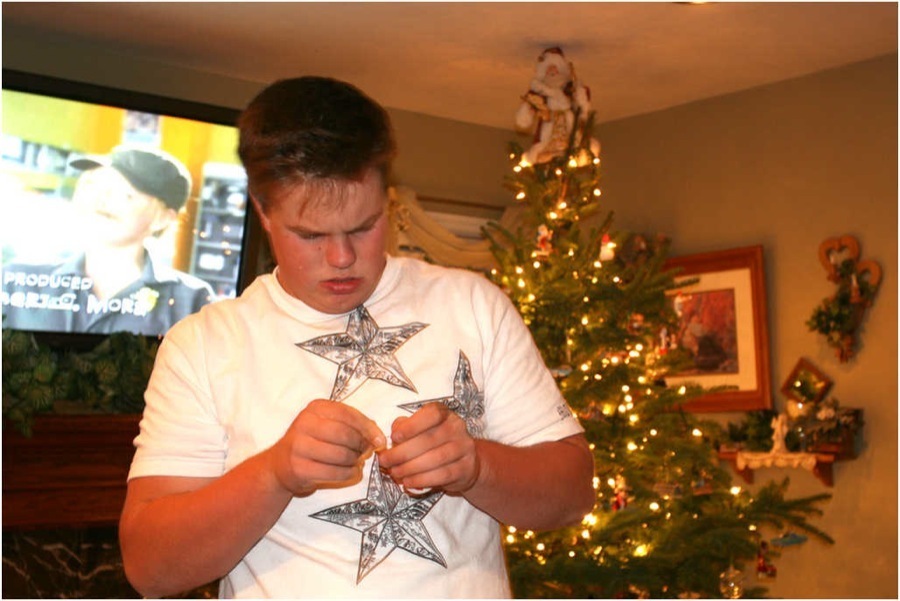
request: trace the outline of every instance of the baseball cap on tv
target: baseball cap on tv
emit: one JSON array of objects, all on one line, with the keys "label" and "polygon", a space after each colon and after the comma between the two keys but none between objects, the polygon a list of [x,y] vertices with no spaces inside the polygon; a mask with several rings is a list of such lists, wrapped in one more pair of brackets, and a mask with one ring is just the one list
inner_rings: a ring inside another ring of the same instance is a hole
[{"label": "baseball cap on tv", "polygon": [[178,159],[167,153],[157,149],[120,146],[113,149],[109,155],[100,157],[92,156],[81,157],[73,160],[68,164],[77,169],[88,170],[103,166],[111,167],[123,175],[135,189],[143,193],[156,197],[169,207],[177,211],[182,207],[189,196],[191,188],[191,176],[187,169]]}]

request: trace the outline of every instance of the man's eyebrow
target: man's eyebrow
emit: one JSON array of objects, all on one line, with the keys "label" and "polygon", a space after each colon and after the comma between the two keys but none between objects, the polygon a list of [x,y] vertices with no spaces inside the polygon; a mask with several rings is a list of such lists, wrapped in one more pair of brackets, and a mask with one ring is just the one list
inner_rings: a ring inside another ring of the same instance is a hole
[{"label": "man's eyebrow", "polygon": [[298,225],[287,225],[285,228],[292,232],[298,234],[311,236],[316,235],[324,235],[324,232],[319,232],[312,230],[306,228]]},{"label": "man's eyebrow", "polygon": [[350,232],[368,228],[372,226],[381,218],[384,213],[384,209],[381,209],[367,218],[356,227],[351,229]]},{"label": "man's eyebrow", "polygon": [[[350,233],[366,229],[372,227],[384,214],[384,210],[383,208],[365,219],[357,225],[346,231]],[[327,235],[328,233],[310,229],[300,225],[287,225],[286,228],[290,231],[298,234],[310,236]]]}]

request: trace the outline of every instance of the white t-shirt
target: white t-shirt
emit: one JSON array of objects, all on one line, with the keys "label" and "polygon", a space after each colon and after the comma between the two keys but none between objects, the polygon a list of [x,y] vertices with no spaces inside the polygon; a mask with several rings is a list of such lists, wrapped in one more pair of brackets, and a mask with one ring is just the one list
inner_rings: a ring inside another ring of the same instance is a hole
[{"label": "white t-shirt", "polygon": [[[344,315],[321,314],[285,292],[272,274],[259,277],[238,299],[218,302],[176,324],[162,341],[146,395],[146,405],[129,478],[154,475],[216,477],[275,443],[308,402],[319,397],[347,403],[372,418],[388,437],[393,419],[412,413],[419,404],[432,400],[444,402],[465,419],[471,434],[516,447],[557,440],[583,431],[560,394],[518,312],[504,294],[479,273],[433,266],[410,258],[389,258],[380,283],[363,307]],[[500,537],[500,524],[462,498],[435,492],[408,495],[379,471],[374,458],[367,464],[362,481],[355,486],[319,491],[307,497],[293,499],[276,524],[222,581],[220,594],[225,597],[462,597],[495,598],[510,596]]]}]

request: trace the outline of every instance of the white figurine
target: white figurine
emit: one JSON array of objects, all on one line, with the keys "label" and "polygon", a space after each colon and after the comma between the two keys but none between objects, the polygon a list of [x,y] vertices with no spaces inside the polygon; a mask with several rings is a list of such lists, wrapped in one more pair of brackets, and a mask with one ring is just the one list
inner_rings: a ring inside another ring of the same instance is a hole
[{"label": "white figurine", "polygon": [[[543,51],[539,57],[529,91],[522,97],[523,102],[516,114],[516,127],[522,131],[535,131],[535,142],[523,155],[523,159],[530,164],[545,162],[566,152],[572,130],[576,123],[576,113],[579,126],[583,126],[591,109],[589,89],[577,82],[572,64],[566,60],[562,50],[556,46]],[[592,138],[589,146],[594,156],[599,156],[600,146],[598,141]]]},{"label": "white figurine", "polygon": [[784,453],[788,452],[785,442],[785,438],[788,432],[788,419],[786,415],[782,413],[773,418],[770,424],[773,430],[772,441],[773,439],[772,453]]}]

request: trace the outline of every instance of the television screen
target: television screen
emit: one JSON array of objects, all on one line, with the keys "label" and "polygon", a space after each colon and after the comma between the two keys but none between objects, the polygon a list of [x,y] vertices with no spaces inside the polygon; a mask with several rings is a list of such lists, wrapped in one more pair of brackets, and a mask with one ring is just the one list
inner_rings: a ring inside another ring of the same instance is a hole
[{"label": "television screen", "polygon": [[162,336],[174,322],[210,303],[236,296],[242,287],[250,216],[245,175],[237,157],[236,110],[4,71],[2,95],[2,137],[0,141],[0,241],[2,245],[2,327],[39,332],[106,334],[123,331],[149,336]]}]

